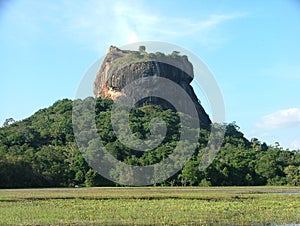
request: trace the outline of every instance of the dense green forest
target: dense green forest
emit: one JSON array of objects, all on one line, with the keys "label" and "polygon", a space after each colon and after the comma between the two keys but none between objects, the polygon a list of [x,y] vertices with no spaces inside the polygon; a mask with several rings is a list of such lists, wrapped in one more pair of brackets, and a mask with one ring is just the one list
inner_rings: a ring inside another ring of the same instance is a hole
[{"label": "dense green forest", "polygon": [[[85,186],[114,186],[114,183],[97,174],[94,170],[89,167],[78,148],[75,141],[72,124],[72,113],[73,101],[65,99],[54,103],[51,107],[40,110],[30,117],[24,120],[16,122],[9,120],[0,128],[0,188],[35,187],[59,187],[80,185]],[[248,141],[235,123],[226,124],[226,130],[223,144],[219,153],[210,166],[203,171],[199,170],[200,160],[209,138],[210,132],[204,129],[200,130],[199,142],[193,156],[183,169],[163,183],[163,185],[206,186],[255,185],[300,185],[300,150],[284,150],[278,146],[270,146],[254,138]],[[165,110],[158,106],[146,106],[132,109],[130,115],[130,128],[137,137],[142,139],[149,136],[149,123],[153,117],[158,117],[164,120],[167,126],[167,135],[161,144],[152,151],[140,152],[124,146],[117,138],[113,131],[111,123],[111,113],[112,99],[96,99],[95,116],[98,133],[105,147],[115,158],[129,164],[142,166],[157,163],[169,155],[177,144],[179,137],[179,131],[180,123],[179,114],[171,110]]]}]

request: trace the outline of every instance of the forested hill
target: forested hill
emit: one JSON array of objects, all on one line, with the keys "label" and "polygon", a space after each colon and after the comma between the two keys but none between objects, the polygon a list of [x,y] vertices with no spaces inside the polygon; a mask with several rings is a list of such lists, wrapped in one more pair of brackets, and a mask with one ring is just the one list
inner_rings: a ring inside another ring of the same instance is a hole
[{"label": "forested hill", "polygon": [[[77,147],[74,138],[72,126],[72,109],[73,101],[65,99],[54,103],[51,107],[40,110],[30,117],[19,122],[7,123],[0,130],[0,188],[17,187],[45,187],[81,185],[86,186],[103,186],[116,184],[98,175],[88,166]],[[279,147],[270,146],[255,139],[248,141],[234,123],[227,125],[224,142],[218,155],[213,162],[204,172],[200,172],[198,167],[209,136],[209,131],[201,130],[198,146],[192,158],[181,171],[166,181],[165,185],[197,185],[201,186],[220,185],[300,185],[300,151],[283,150]],[[149,123],[153,117],[160,117],[165,121],[168,129],[166,139],[155,149],[148,152],[140,152],[132,150],[122,145],[115,136],[110,121],[110,111],[112,104],[112,100],[98,98],[96,104],[96,122],[99,136],[102,138],[103,144],[108,151],[118,159],[133,165],[148,165],[158,162],[170,154],[180,138],[178,130],[180,123],[178,114],[170,110],[164,110],[157,106],[145,106],[133,109],[130,115],[130,127],[137,137],[146,138],[149,134]]]}]

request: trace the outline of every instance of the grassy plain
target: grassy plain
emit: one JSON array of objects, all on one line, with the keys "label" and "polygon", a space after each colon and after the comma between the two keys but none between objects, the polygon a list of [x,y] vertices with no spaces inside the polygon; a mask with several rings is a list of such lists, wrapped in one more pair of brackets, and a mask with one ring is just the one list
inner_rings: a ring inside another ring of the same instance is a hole
[{"label": "grassy plain", "polygon": [[0,225],[99,225],[170,225],[275,225],[300,223],[300,188],[294,187],[211,187],[207,188],[189,187],[155,187],[133,188],[115,187],[117,188],[70,188],[48,189],[14,189],[0,190]]}]

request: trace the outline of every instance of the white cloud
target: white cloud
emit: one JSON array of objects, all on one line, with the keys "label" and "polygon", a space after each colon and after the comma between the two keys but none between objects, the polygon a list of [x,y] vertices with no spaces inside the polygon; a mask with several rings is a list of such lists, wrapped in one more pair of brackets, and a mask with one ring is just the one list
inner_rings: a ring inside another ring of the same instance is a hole
[{"label": "white cloud", "polygon": [[282,110],[263,116],[260,122],[256,124],[256,128],[259,129],[274,129],[279,128],[290,127],[299,126],[300,124],[300,108],[290,108],[288,109]]},{"label": "white cloud", "polygon": [[[147,5],[141,1],[98,1],[90,0],[82,7],[74,6],[73,1],[72,4],[68,4],[68,10],[64,13],[66,21],[70,30],[71,35],[76,34],[76,37],[95,45],[99,48],[99,43],[107,45],[108,44],[122,45],[133,42],[150,40],[173,41],[180,38],[189,36],[199,34],[198,42],[206,42],[213,39],[208,32],[212,29],[227,21],[239,18],[245,16],[245,14],[236,13],[226,14],[212,14],[201,20],[196,20],[195,18],[169,17],[151,9],[151,5]],[[225,37],[218,37],[222,39]]]},{"label": "white cloud", "polygon": [[35,37],[38,33],[52,35],[47,33],[49,28],[53,28],[53,33],[57,33],[57,37],[70,39],[81,42],[85,45],[95,49],[103,51],[103,48],[107,48],[109,44],[122,45],[138,41],[156,40],[163,41],[176,42],[188,37],[194,37],[196,44],[208,44],[224,40],[224,36],[214,35],[213,30],[225,22],[245,16],[246,14],[235,13],[205,14],[201,14],[201,19],[193,17],[181,16],[167,16],[168,12],[156,10],[151,4],[145,1],[129,0],[125,1],[95,0],[88,0],[83,3],[75,2],[71,0],[66,0],[58,2],[52,2],[42,3],[36,4],[33,0],[25,4],[19,4],[16,10],[12,11],[16,14],[9,18],[16,18],[16,27],[21,20],[20,28],[30,32],[30,37]]},{"label": "white cloud", "polygon": [[291,142],[290,146],[290,150],[300,150],[300,140],[295,140]]}]

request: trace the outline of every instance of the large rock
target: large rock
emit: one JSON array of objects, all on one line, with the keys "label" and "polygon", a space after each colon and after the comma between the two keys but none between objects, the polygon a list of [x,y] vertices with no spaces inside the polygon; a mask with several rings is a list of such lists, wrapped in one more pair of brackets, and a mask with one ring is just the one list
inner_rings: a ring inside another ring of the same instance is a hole
[{"label": "large rock", "polygon": [[[201,105],[190,84],[194,77],[193,70],[193,66],[188,60],[187,56],[180,56],[178,52],[174,51],[171,55],[165,55],[159,52],[155,53],[146,53],[144,47],[140,47],[140,51],[119,50],[117,47],[111,46],[108,51],[104,60],[97,74],[94,84],[94,93],[96,97],[115,99],[121,96],[129,95],[123,88],[127,85],[138,79],[149,77],[162,77],[171,80],[180,86],[187,93],[194,104],[199,116],[201,128],[209,129],[211,122],[209,117]],[[136,101],[136,106],[141,106],[147,104],[161,105],[164,108],[174,108],[174,103],[170,103],[161,98],[154,97],[151,97]],[[179,105],[184,109],[186,100],[174,93],[175,98]],[[182,111],[188,113],[188,109]],[[155,87],[150,87],[151,89],[155,89]],[[140,92],[145,92],[145,88],[144,90]]]}]

